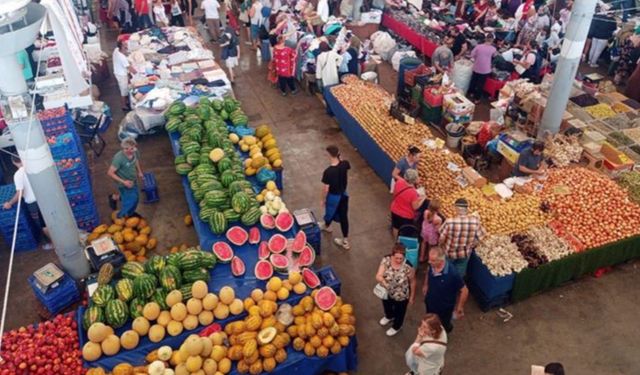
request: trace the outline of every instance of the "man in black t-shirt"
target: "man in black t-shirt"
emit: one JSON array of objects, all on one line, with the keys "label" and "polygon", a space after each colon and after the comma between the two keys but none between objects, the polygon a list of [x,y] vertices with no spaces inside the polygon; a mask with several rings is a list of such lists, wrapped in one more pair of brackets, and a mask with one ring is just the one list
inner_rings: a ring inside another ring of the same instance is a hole
[{"label": "man in black t-shirt", "polygon": [[466,53],[468,48],[466,39],[462,32],[456,27],[453,27],[450,31],[449,36],[454,38],[453,44],[451,50],[453,53],[456,60],[462,57]]},{"label": "man in black t-shirt", "polygon": [[333,221],[340,222],[343,238],[335,238],[334,243],[346,250],[350,249],[348,238],[349,225],[348,220],[348,206],[349,198],[347,192],[348,171],[350,167],[349,161],[341,160],[339,150],[337,146],[331,145],[326,148],[330,159],[330,166],[325,169],[322,178],[323,187],[321,197],[321,206],[325,207],[324,223],[319,224],[322,230],[331,233],[330,226]]}]

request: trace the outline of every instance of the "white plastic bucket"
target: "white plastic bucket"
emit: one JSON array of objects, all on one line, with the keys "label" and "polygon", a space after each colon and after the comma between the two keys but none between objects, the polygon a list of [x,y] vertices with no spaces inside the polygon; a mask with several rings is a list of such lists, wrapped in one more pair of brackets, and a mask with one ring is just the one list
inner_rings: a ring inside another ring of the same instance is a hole
[{"label": "white plastic bucket", "polygon": [[368,71],[361,74],[361,78],[365,81],[376,83],[378,83],[378,76],[376,72],[372,71]]},{"label": "white plastic bucket", "polygon": [[460,141],[465,134],[465,130],[464,126],[458,123],[448,123],[445,128],[447,134],[446,145],[451,148],[458,148]]}]

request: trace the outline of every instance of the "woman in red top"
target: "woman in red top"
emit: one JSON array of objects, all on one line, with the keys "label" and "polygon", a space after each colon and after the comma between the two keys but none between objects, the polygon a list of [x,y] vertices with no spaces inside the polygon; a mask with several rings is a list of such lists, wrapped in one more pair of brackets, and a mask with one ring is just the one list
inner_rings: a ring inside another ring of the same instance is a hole
[{"label": "woman in red top", "polygon": [[294,72],[296,60],[296,54],[293,49],[285,45],[285,40],[284,36],[279,36],[277,45],[273,49],[273,58],[278,78],[278,83],[283,96],[287,96],[287,85],[293,95],[297,94],[297,90],[295,86],[294,76]]},{"label": "woman in red top", "polygon": [[398,230],[405,225],[415,225],[416,210],[423,204],[425,197],[420,195],[416,189],[418,181],[418,172],[414,169],[407,169],[403,178],[399,178],[395,183],[391,205],[392,227],[394,238],[398,236]]}]

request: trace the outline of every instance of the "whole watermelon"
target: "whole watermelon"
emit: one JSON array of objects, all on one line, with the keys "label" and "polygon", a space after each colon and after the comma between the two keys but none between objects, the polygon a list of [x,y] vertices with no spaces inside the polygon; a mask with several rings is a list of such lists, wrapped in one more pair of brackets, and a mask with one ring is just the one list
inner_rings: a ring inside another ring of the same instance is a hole
[{"label": "whole watermelon", "polygon": [[159,279],[162,286],[164,290],[168,292],[180,288],[182,284],[182,276],[180,271],[175,265],[167,264],[161,273]]},{"label": "whole watermelon", "polygon": [[221,234],[226,232],[227,228],[227,221],[224,214],[222,212],[216,211],[210,216],[209,221],[210,227],[212,232],[216,234]]},{"label": "whole watermelon", "polygon": [[250,197],[243,190],[233,195],[231,202],[232,207],[234,211],[240,214],[244,213],[249,209]]},{"label": "whole watermelon", "polygon": [[142,274],[134,279],[133,283],[133,287],[134,295],[141,298],[146,299],[150,298],[153,294],[155,290],[157,283],[157,279],[153,275],[147,274]]},{"label": "whole watermelon", "polygon": [[243,225],[250,226],[255,225],[259,220],[262,213],[258,207],[252,207],[244,213],[241,217],[241,221]]},{"label": "whole watermelon", "polygon": [[197,269],[201,267],[202,252],[197,250],[183,252],[183,256],[180,261],[180,270],[184,272],[184,271],[193,270]]},{"label": "whole watermelon", "polygon": [[144,267],[141,263],[133,261],[131,261],[124,264],[121,269],[121,275],[125,278],[132,279],[132,280],[136,278],[138,276],[144,273]]},{"label": "whole watermelon", "polygon": [[87,308],[83,315],[83,319],[82,323],[85,330],[87,330],[93,323],[100,322],[104,323],[105,320],[103,308],[95,305]]},{"label": "whole watermelon", "polygon": [[115,294],[113,287],[107,284],[105,285],[100,285],[96,290],[91,297],[92,302],[97,306],[102,307],[106,306],[108,302],[114,298]]},{"label": "whole watermelon", "polygon": [[157,288],[151,300],[155,302],[160,306],[161,310],[168,310],[168,306],[166,303],[166,297],[167,293],[161,288]]},{"label": "whole watermelon", "polygon": [[131,279],[120,279],[116,284],[115,289],[119,299],[125,302],[127,302],[133,298],[133,288],[134,284]]},{"label": "whole watermelon", "polygon": [[145,264],[145,272],[149,274],[152,274],[159,275],[160,273],[164,268],[166,264],[166,262],[165,257],[157,255],[153,255]]},{"label": "whole watermelon", "polygon": [[146,304],[145,299],[137,297],[133,299],[132,299],[129,304],[129,312],[132,319],[142,316],[143,309]]},{"label": "whole watermelon", "polygon": [[119,300],[112,300],[107,303],[105,310],[105,316],[107,324],[116,329],[123,326],[127,322],[128,318],[127,305],[123,301]]}]

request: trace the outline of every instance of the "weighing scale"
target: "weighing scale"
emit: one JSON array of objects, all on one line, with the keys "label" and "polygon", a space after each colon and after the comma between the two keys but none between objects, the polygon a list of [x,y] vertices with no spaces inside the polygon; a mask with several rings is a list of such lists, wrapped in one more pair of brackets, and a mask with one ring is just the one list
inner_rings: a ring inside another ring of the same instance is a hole
[{"label": "weighing scale", "polygon": [[301,229],[307,226],[317,224],[317,220],[316,220],[315,216],[311,210],[307,208],[297,210],[293,212],[293,215],[297,224]]},{"label": "weighing scale", "polygon": [[124,256],[115,242],[109,237],[103,237],[90,242],[92,245],[85,247],[85,254],[94,269],[97,270],[105,263],[111,263],[115,268],[125,262]]},{"label": "weighing scale", "polygon": [[49,263],[44,266],[33,273],[34,279],[34,285],[43,293],[45,293],[51,289],[55,288],[59,285],[59,281],[64,277],[64,273],[53,263]]}]

